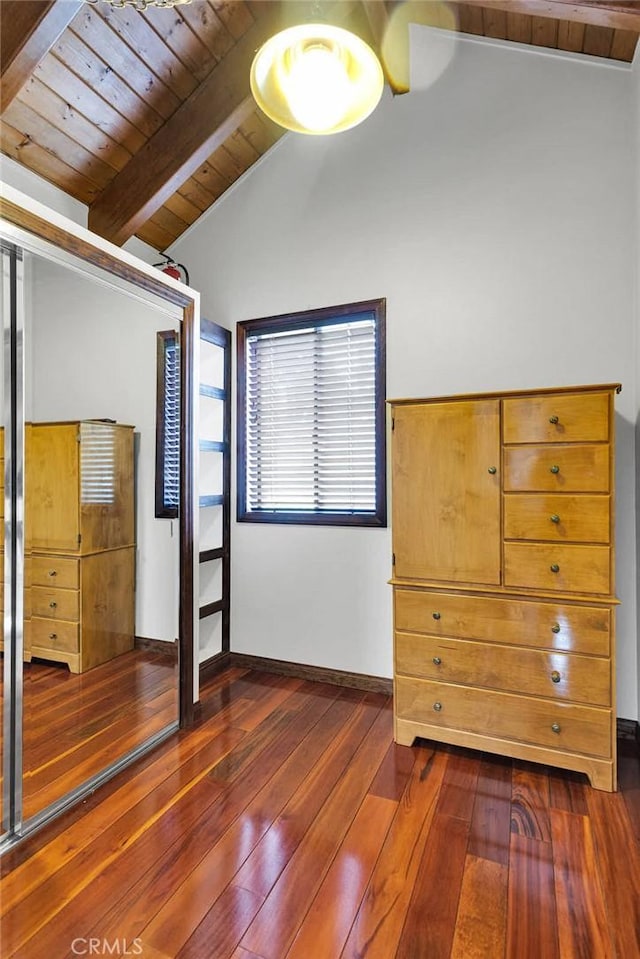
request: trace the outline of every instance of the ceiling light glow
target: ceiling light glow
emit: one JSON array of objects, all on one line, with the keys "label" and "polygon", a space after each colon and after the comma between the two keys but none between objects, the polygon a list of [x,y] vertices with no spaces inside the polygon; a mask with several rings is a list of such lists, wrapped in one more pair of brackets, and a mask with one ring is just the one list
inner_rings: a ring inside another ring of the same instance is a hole
[{"label": "ceiling light glow", "polygon": [[384,80],[381,66],[375,54],[367,44],[354,34],[333,25],[314,23],[291,27],[272,37],[258,52],[252,65],[250,79],[253,96],[263,112],[278,124],[294,131],[317,135],[339,132],[357,125],[375,109],[381,97]]}]

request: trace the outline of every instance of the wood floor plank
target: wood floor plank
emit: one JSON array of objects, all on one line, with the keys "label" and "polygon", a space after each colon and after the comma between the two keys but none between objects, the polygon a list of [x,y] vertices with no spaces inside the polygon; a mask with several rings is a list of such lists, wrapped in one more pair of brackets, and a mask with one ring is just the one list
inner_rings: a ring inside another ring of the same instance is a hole
[{"label": "wood floor plank", "polygon": [[551,843],[544,842],[513,832],[510,839],[510,850],[507,915],[506,959],[560,959],[554,879],[553,853]]},{"label": "wood floor plank", "polygon": [[511,832],[546,842],[551,841],[551,831],[549,817],[549,778],[547,773],[529,764],[515,762],[512,775],[511,822]]},{"label": "wood floor plank", "polygon": [[506,935],[508,867],[503,865],[471,856],[466,857],[453,943],[449,959],[503,959]]},{"label": "wood floor plank", "polygon": [[[97,894],[105,873],[122,874],[120,885],[123,893],[135,878],[137,871],[146,871],[142,848],[152,860],[157,857],[156,835],[166,824],[169,831],[175,825],[178,837],[187,828],[198,802],[206,809],[220,797],[222,789],[208,774],[247,734],[242,730],[226,729],[180,769],[113,822],[103,825],[103,829],[92,841],[62,867],[56,870],[3,916],[2,929],[19,945],[27,935],[45,927],[45,937],[51,935],[58,912],[63,911],[62,921],[77,919],[78,907],[67,908],[68,901],[82,894],[81,907],[83,914],[95,907],[93,896],[86,894],[87,887]],[[37,911],[37,921],[34,917],[34,902],[42,902]],[[29,948],[34,953],[35,947],[31,942]]]},{"label": "wood floor plank", "polygon": [[[338,700],[319,699],[314,701],[314,714],[310,716],[308,729],[304,728],[305,716],[299,717],[296,724],[301,739],[289,757],[271,777],[267,776],[262,787],[253,798],[240,782],[236,791],[237,817],[231,817],[234,810],[233,795],[228,795],[215,832],[204,830],[196,851],[200,853],[199,859],[186,855],[184,851],[169,867],[161,862],[162,870],[157,876],[145,877],[144,885],[133,891],[137,898],[144,900],[144,909],[138,909],[135,926],[130,910],[113,912],[110,918],[112,929],[125,928],[132,935],[143,929],[145,940],[152,943],[161,943],[176,953],[198,926],[215,900],[232,880],[247,857],[337,736],[354,712],[353,704]],[[307,733],[313,733],[313,741],[309,743]]]},{"label": "wood floor plank", "polygon": [[[332,702],[326,698],[301,695],[300,709],[291,715],[291,722],[275,741],[263,743],[262,752],[256,752],[254,766],[249,774],[238,777],[227,785],[223,801],[203,824],[197,835],[191,836],[176,849],[162,849],[153,867],[122,897],[118,897],[101,925],[114,935],[124,928],[130,937],[138,935],[143,928],[148,942],[176,953],[193,932],[213,901],[233,875],[247,852],[244,834],[231,831],[228,842],[221,847],[219,843],[226,839],[226,831],[251,803],[252,799],[265,785],[270,783],[287,753],[295,750]],[[207,870],[210,859],[216,860],[211,875]]]},{"label": "wood floor plank", "polygon": [[342,730],[320,758],[308,777],[287,804],[273,824],[249,856],[237,876],[238,884],[266,897],[276,882],[334,789],[338,786],[340,780],[377,715],[379,706],[365,703],[363,697],[347,729]]},{"label": "wood floor plank", "polygon": [[467,750],[459,749],[455,747],[447,747],[447,762],[441,791],[436,812],[441,813],[470,822],[473,812],[477,783],[480,767],[480,753],[471,753]]},{"label": "wood floor plank", "polygon": [[[0,899],[0,916],[41,886],[54,872],[58,872],[101,837],[105,829],[104,818],[98,813],[81,818],[72,824],[67,830],[10,871],[10,859],[5,855],[1,861],[3,868],[2,895]],[[138,803],[175,775],[181,785],[189,781],[194,759],[204,749],[209,750],[211,742],[220,733],[220,729],[203,727],[176,743],[171,751],[167,750],[109,797],[109,820],[112,825]],[[90,854],[93,859],[97,847],[93,847]],[[174,783],[170,782],[168,790],[175,789]],[[196,766],[203,761],[195,759]]]},{"label": "wood floor plank", "polygon": [[340,956],[392,820],[397,810],[397,801],[369,794],[365,798],[303,921],[287,955],[287,959],[335,959]]},{"label": "wood floor plank", "polygon": [[135,713],[124,717],[74,749],[63,750],[56,762],[40,767],[37,772],[27,773],[25,777],[25,813],[28,817],[45,808],[97,773],[108,767],[114,756],[123,756],[169,725],[169,717],[159,714],[148,716],[143,709],[137,709]]},{"label": "wood floor plank", "polygon": [[606,794],[596,790],[590,790],[587,797],[590,815],[590,823],[595,845],[595,859],[602,886],[607,915],[617,957],[640,956],[640,843],[635,839],[624,798],[621,794]]},{"label": "wood floor plank", "polygon": [[241,937],[262,904],[263,898],[252,892],[232,884],[227,887],[195,931],[176,955],[176,959],[201,959],[205,956],[209,959],[227,959],[238,943]]},{"label": "wood floor plank", "polygon": [[410,747],[402,746],[392,742],[369,791],[373,795],[389,799],[398,802],[404,791],[415,762],[414,755]]},{"label": "wood floor plank", "polygon": [[423,852],[405,922],[395,955],[396,959],[449,959],[454,938],[457,912],[465,863],[470,827],[468,822],[436,813]]},{"label": "wood floor plank", "polygon": [[394,956],[405,920],[422,853],[430,831],[446,765],[446,754],[422,746],[414,747],[415,765],[391,826],[359,910],[341,955],[341,959],[386,959]]},{"label": "wood floor plank", "polygon": [[[70,946],[76,937],[141,946],[143,959],[495,959],[628,959],[640,956],[640,763],[633,743],[620,745],[619,794],[594,791],[580,775],[424,741],[409,749],[392,743],[390,700],[384,696],[235,667],[210,677],[202,686],[198,725],[175,735],[3,857],[0,948],[7,959],[75,959]],[[32,724],[29,741],[41,781],[60,763],[68,775],[87,758],[79,734],[104,740],[104,723],[122,723],[122,712],[113,708],[119,672],[113,662],[74,679],[67,669],[40,662],[31,672],[30,703],[47,720]],[[135,650],[147,696],[141,709],[130,677],[123,677],[132,722],[158,714],[168,705],[170,691],[162,686],[163,659]],[[46,745],[53,728],[58,741]]]},{"label": "wood floor plank", "polygon": [[276,677],[278,681],[268,696],[263,696],[253,709],[246,714],[242,721],[242,727],[250,732],[257,728],[269,715],[276,706],[283,706],[293,692],[304,683],[301,679],[290,677]]},{"label": "wood floor plank", "polygon": [[146,872],[157,855],[157,847],[165,831],[172,844],[191,830],[195,830],[202,816],[219,796],[219,790],[206,778],[186,792],[163,813],[160,824],[150,822],[140,834],[125,841],[127,855],[113,848],[105,857],[100,851],[93,857],[89,849],[86,861],[90,869],[84,873],[75,871],[71,877],[56,873],[41,886],[47,899],[28,897],[2,919],[3,956],[27,956],[31,959],[51,959],[51,955],[63,955],[70,942],[89,926],[92,917],[104,911],[105,893],[112,896],[115,888],[124,893],[137,874]]},{"label": "wood floor plank", "polygon": [[[178,732],[141,757],[132,767],[127,767],[83,800],[81,804],[76,804],[31,836],[27,842],[22,842],[8,850],[0,860],[0,872],[6,877],[24,869],[26,863],[37,863],[41,857],[51,856],[55,863],[62,865],[75,855],[103,826],[93,818],[96,808],[104,802],[114,802],[112,819],[116,819],[123,810],[134,804],[141,795],[145,795],[157,786],[156,774],[162,779],[179,768],[181,763],[200,748],[202,737],[214,738],[220,730],[211,728],[207,723],[196,729]],[[170,769],[162,775],[163,763],[170,763]],[[29,870],[31,875],[38,870],[38,866]],[[21,884],[25,884],[27,879],[23,876]]]},{"label": "wood floor plank", "polygon": [[242,944],[268,959],[282,959],[307,911],[332,860],[344,837],[350,822],[367,792],[387,749],[392,726],[392,712],[388,709],[379,713],[337,785],[289,861],[242,940]]},{"label": "wood floor plank", "polygon": [[478,776],[469,841],[469,854],[485,859],[489,859],[503,865],[507,865],[509,857],[509,841],[511,826],[511,762],[499,757],[483,758]]},{"label": "wood floor plank", "polygon": [[551,807],[580,815],[586,816],[588,812],[586,793],[589,787],[586,776],[582,774],[566,770],[556,770],[550,780],[550,803]]},{"label": "wood floor plank", "polygon": [[609,933],[603,892],[598,873],[590,822],[588,817],[552,808],[551,815],[552,837],[554,856],[555,889],[558,917],[558,929],[561,959],[611,959],[616,955]]},{"label": "wood floor plank", "polygon": [[[136,955],[141,957],[141,959],[174,959],[166,953],[152,947],[140,940],[134,940],[130,943],[126,943],[124,948],[128,948],[131,955]],[[110,948],[122,948],[115,945],[116,940],[108,941]],[[89,944],[80,943],[76,946],[76,950],[79,948],[89,948]]]}]

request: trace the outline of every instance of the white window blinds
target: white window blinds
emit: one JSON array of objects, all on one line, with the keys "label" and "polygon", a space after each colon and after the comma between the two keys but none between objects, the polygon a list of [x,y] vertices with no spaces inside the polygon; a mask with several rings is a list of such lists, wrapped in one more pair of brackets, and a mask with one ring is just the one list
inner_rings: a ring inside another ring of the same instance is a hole
[{"label": "white window blinds", "polygon": [[280,333],[248,334],[246,345],[246,495],[248,510],[300,512],[363,513],[376,511],[376,324],[374,318],[357,319]]},{"label": "white window blinds", "polygon": [[177,509],[179,505],[180,483],[180,366],[179,345],[176,338],[165,343],[164,362],[164,450],[163,491],[164,507]]},{"label": "white window blinds", "polygon": [[110,505],[114,503],[115,495],[115,430],[111,425],[90,421],[84,421],[80,425],[81,487],[81,504],[91,504]]}]

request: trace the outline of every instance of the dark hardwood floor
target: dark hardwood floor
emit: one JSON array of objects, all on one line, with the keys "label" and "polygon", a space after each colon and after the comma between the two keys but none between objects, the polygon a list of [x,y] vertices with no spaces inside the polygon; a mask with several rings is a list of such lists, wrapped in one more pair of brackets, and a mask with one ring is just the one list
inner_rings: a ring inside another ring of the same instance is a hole
[{"label": "dark hardwood floor", "polygon": [[89,779],[118,757],[133,749],[178,718],[178,686],[177,663],[171,655],[136,648],[82,674],[72,674],[66,665],[35,660],[24,664],[23,680],[24,718],[24,819],[29,818]]},{"label": "dark hardwood floor", "polygon": [[1,898],[2,955],[31,959],[71,959],[76,955],[138,955],[146,959],[557,959],[637,959],[640,955],[640,763],[633,743],[621,744],[619,793],[607,794],[591,789],[582,776],[425,742],[410,748],[393,744],[390,699],[380,695],[232,668],[206,684],[200,725],[176,736],[102,788],[85,803],[4,856]]}]

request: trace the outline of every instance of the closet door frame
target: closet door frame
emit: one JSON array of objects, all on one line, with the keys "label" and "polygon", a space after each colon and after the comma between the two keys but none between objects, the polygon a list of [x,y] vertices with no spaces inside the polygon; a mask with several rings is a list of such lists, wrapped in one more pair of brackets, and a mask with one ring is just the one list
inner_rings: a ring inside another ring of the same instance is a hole
[{"label": "closet door frame", "polygon": [[215,450],[222,454],[222,494],[214,496],[199,495],[199,510],[222,506],[222,542],[220,547],[199,551],[199,564],[220,560],[222,566],[221,599],[199,606],[199,620],[217,614],[221,614],[221,648],[219,653],[200,662],[200,675],[205,677],[211,668],[217,668],[230,651],[230,570],[231,488],[231,331],[209,320],[201,318],[200,340],[219,348],[223,355],[223,387],[219,388],[201,381],[199,387],[199,394],[219,400],[223,403],[223,432],[221,440],[210,442],[200,438],[199,452]]},{"label": "closet door frame", "polygon": [[23,663],[24,631],[23,602],[24,572],[24,314],[23,259],[21,250],[14,244],[1,240],[2,276],[4,444],[4,593],[3,634],[4,638],[2,744],[3,785],[1,838],[10,836],[22,828],[22,755]]},{"label": "closet door frame", "polygon": [[[10,245],[62,262],[90,275],[109,274],[114,287],[139,289],[144,300],[146,293],[161,299],[181,323],[180,394],[181,415],[179,551],[180,555],[179,612],[179,717],[177,721],[50,807],[23,825],[21,813],[22,749],[21,734],[22,684],[22,618],[21,614],[24,552],[23,530],[24,430],[23,310],[20,330],[20,308],[7,310],[4,301],[5,422],[12,437],[17,431],[19,439],[11,444],[4,472],[11,485],[5,488],[5,504],[15,510],[6,517],[5,545],[11,545],[10,556],[5,552],[5,579],[10,596],[10,608],[5,604],[5,636],[8,622],[12,640],[10,655],[5,657],[4,673],[6,706],[3,721],[3,772],[10,795],[3,793],[3,833],[0,837],[0,853],[51,820],[172,733],[193,723],[196,688],[194,681],[194,651],[197,627],[196,592],[198,557],[195,552],[195,526],[197,499],[193,429],[197,384],[194,371],[199,337],[199,294],[62,217],[3,185],[0,197],[0,235],[4,247]],[[6,324],[17,326],[13,345]],[[13,514],[17,518],[14,527],[9,520]],[[3,281],[3,298],[7,284]]]}]

